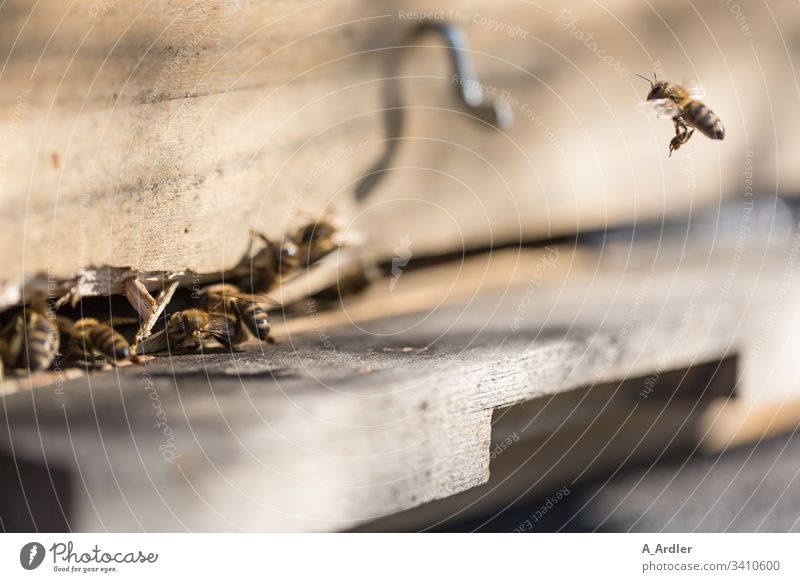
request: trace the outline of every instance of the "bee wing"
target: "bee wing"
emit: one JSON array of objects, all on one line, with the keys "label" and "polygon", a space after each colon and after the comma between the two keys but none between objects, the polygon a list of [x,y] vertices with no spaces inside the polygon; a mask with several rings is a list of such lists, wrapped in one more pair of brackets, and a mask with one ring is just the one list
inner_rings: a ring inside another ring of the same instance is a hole
[{"label": "bee wing", "polygon": [[[207,287],[201,291],[206,297],[210,294],[216,294],[219,298],[230,299],[238,299],[250,303],[256,303],[262,306],[265,310],[278,307],[281,305],[269,296],[260,294],[249,294],[234,286],[229,284],[220,284]],[[225,302],[220,300],[213,304],[213,311],[226,313],[230,311]]]},{"label": "bee wing", "polygon": [[255,303],[259,305],[260,307],[266,311],[279,308],[281,305],[278,301],[271,297],[267,295],[246,295],[240,298],[246,301]]},{"label": "bee wing", "polygon": [[655,115],[658,117],[672,117],[680,113],[680,109],[671,99],[651,99],[640,103],[640,107],[644,112]]},{"label": "bee wing", "polygon": [[366,240],[366,235],[362,232],[351,229],[339,229],[333,234],[331,238],[334,244],[338,247],[355,247],[363,244]]},{"label": "bee wing", "polygon": [[255,303],[262,307],[265,311],[271,309],[280,307],[280,303],[268,295],[258,294],[249,294],[245,292],[237,290],[236,292],[226,292],[225,296],[229,298],[234,298],[249,303]]},{"label": "bee wing", "polygon": [[226,295],[241,292],[235,285],[228,283],[217,283],[219,284],[214,284],[203,287],[200,291],[200,295],[215,294],[222,295]]},{"label": "bee wing", "polygon": [[161,329],[141,341],[132,348],[132,353],[138,355],[166,350],[169,346],[168,338],[165,329]]},{"label": "bee wing", "polygon": [[701,100],[705,98],[706,94],[704,87],[698,81],[694,80],[690,80],[684,82],[683,86],[687,91],[691,99],[697,100]]},{"label": "bee wing", "polygon": [[228,346],[232,343],[239,343],[242,338],[242,330],[240,320],[236,317],[222,313],[210,313],[208,323],[201,328],[201,332],[206,333],[224,345]]}]

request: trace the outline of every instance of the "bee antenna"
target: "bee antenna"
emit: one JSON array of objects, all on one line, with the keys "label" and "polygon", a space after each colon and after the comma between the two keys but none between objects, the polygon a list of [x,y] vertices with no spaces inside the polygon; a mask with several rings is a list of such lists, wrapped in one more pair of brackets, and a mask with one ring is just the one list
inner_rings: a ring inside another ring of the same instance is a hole
[{"label": "bee antenna", "polygon": [[650,79],[639,74],[637,74],[635,75],[647,81],[651,86],[651,89],[654,85],[654,83]]}]

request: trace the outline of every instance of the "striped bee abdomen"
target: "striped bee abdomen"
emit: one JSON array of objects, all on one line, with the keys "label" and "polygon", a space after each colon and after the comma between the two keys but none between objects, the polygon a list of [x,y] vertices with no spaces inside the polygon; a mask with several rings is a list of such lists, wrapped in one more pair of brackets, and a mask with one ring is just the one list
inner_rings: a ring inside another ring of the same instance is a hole
[{"label": "striped bee abdomen", "polygon": [[256,302],[240,301],[236,303],[241,317],[248,329],[254,336],[263,341],[268,340],[270,329],[270,320],[268,315],[261,305]]},{"label": "striped bee abdomen", "polygon": [[61,362],[70,362],[80,360],[88,361],[90,355],[86,353],[84,338],[76,329],[73,321],[67,317],[63,316],[56,316],[56,324],[60,338],[60,346],[59,350],[60,354]]},{"label": "striped bee abdomen", "polygon": [[127,340],[122,335],[115,331],[109,325],[103,324],[98,324],[91,328],[89,335],[89,339],[94,349],[109,360],[125,360],[130,358],[130,346]]},{"label": "striped bee abdomen", "polygon": [[683,117],[688,124],[694,127],[711,139],[724,139],[725,131],[721,121],[717,115],[702,102],[697,100],[693,100],[685,107]]},{"label": "striped bee abdomen", "polygon": [[26,348],[23,352],[23,360],[20,364],[33,371],[47,369],[53,361],[59,348],[59,335],[54,327],[44,315],[36,312],[29,312],[25,330]]}]

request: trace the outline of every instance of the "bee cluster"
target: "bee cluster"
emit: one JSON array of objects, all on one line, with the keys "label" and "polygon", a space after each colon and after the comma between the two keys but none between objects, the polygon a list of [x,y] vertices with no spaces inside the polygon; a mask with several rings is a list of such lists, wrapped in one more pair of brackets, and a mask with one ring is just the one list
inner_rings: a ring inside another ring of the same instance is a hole
[{"label": "bee cluster", "polygon": [[4,368],[38,371],[50,368],[80,365],[93,367],[99,364],[138,360],[136,353],[152,353],[165,350],[180,352],[196,351],[210,340],[229,348],[235,348],[252,337],[264,342],[271,342],[269,310],[277,304],[265,295],[283,281],[310,267],[343,245],[338,229],[329,222],[319,221],[300,228],[294,236],[277,243],[257,233],[264,246],[256,253],[242,261],[228,277],[237,284],[226,283],[207,286],[197,293],[197,306],[173,312],[167,318],[165,327],[134,347],[110,323],[91,318],[72,319],[56,313],[55,307],[44,300],[37,300],[23,307],[0,331],[0,374]]},{"label": "bee cluster", "polygon": [[43,301],[24,307],[0,332],[0,371],[7,368],[35,371],[46,370],[55,364],[57,367],[77,365],[96,365],[98,358],[114,362],[133,359],[129,342],[108,323],[103,323],[93,318],[82,318],[76,321],[62,315],[58,315]]}]

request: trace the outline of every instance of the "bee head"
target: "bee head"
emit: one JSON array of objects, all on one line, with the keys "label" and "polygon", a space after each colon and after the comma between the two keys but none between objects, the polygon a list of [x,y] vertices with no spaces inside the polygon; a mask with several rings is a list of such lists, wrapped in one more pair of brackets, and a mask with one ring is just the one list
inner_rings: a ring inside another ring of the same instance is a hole
[{"label": "bee head", "polygon": [[187,333],[187,323],[185,318],[182,312],[175,312],[170,318],[167,324],[167,330],[169,334],[176,335],[183,335]]},{"label": "bee head", "polygon": [[295,243],[291,241],[285,241],[280,248],[280,255],[281,259],[291,259],[297,256],[298,251]]},{"label": "bee head", "polygon": [[648,100],[669,98],[667,88],[669,84],[665,81],[661,81],[653,84],[650,92],[647,97]]},{"label": "bee head", "polygon": [[648,78],[637,74],[637,76],[645,80],[650,84],[651,88],[650,92],[648,93],[647,100],[668,98],[668,94],[667,90],[668,86],[668,81],[658,81],[655,75],[652,81]]}]

